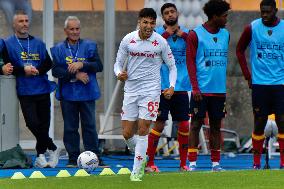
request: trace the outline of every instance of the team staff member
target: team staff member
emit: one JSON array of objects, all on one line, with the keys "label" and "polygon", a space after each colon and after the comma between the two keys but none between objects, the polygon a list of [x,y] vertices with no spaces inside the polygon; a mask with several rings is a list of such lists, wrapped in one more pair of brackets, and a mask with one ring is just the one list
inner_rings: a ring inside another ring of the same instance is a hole
[{"label": "team staff member", "polygon": [[[55,88],[55,84],[50,82],[48,79],[47,73],[51,68],[53,64],[46,50],[45,44],[39,39],[30,35],[29,34],[29,19],[27,14],[22,11],[17,11],[14,16],[13,22],[14,34],[6,39],[5,42],[11,63],[6,64],[4,67],[6,74],[12,74],[16,76],[16,87],[18,96],[25,121],[27,126],[37,140],[36,145],[37,157],[35,161],[35,166],[40,168],[47,167],[55,167],[57,164],[60,151],[53,142],[53,140],[49,137],[50,117],[50,94]],[[50,157],[47,163],[45,155],[46,150],[49,150]]]},{"label": "team staff member", "polygon": [[[58,78],[58,84],[59,86],[56,95],[57,99],[61,101],[61,106],[64,123],[64,132],[63,141],[69,157],[68,167],[77,167],[77,159],[80,154],[80,136],[78,131],[79,127],[79,119],[81,120],[82,136],[85,151],[91,151],[95,153],[99,156],[100,154],[98,147],[98,135],[96,130],[95,107],[95,102],[100,96],[100,91],[96,77],[96,73],[102,72],[103,67],[97,51],[97,44],[92,41],[80,38],[80,33],[81,29],[80,20],[74,16],[70,16],[65,20],[64,27],[64,31],[67,37],[64,41],[59,43],[51,49],[52,56],[55,64],[52,72],[54,77]],[[99,164],[103,165],[102,161],[99,157]]]}]

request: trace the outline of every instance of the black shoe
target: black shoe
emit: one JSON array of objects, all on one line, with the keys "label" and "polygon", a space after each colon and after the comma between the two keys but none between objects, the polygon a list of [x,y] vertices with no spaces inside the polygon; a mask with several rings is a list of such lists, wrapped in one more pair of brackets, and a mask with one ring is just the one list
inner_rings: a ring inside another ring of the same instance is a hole
[{"label": "black shoe", "polygon": [[102,158],[98,156],[99,164],[99,166],[104,166],[105,165],[102,159],[100,159]]},{"label": "black shoe", "polygon": [[99,166],[107,166],[103,161],[99,161]]},{"label": "black shoe", "polygon": [[100,157],[98,157],[99,163],[99,167],[105,167],[103,168],[108,167],[110,166],[106,165]]},{"label": "black shoe", "polygon": [[77,162],[73,160],[69,160],[66,166],[66,167],[71,168],[77,168],[78,166],[77,167]]}]

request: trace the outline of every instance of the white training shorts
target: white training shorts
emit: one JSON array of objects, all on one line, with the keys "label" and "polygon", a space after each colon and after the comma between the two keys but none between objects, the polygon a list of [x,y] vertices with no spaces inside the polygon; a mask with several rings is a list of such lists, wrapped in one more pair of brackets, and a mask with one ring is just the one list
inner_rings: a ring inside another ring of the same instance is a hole
[{"label": "white training shorts", "polygon": [[121,116],[121,120],[134,121],[135,121],[139,118],[140,119],[155,121],[157,117],[160,99],[160,95],[152,96],[136,95],[138,96],[129,96],[125,95],[124,98],[123,103]]}]

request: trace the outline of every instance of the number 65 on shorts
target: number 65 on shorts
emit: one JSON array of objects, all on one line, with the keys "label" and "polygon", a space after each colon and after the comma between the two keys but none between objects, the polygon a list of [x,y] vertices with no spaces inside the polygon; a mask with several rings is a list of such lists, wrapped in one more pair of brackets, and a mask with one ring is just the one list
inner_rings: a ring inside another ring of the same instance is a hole
[{"label": "number 65 on shorts", "polygon": [[124,98],[123,103],[121,116],[121,120],[136,121],[139,117],[140,119],[156,121],[157,116],[158,112],[160,97],[160,95],[152,96],[145,96],[141,95],[135,96],[129,96],[125,95]]}]

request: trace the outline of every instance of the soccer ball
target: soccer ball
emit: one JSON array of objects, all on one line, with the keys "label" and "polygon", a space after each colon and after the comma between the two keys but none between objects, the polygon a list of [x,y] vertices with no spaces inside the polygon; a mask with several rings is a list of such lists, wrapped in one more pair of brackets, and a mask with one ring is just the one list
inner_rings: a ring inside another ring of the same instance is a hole
[{"label": "soccer ball", "polygon": [[96,154],[90,151],[84,151],[86,152],[82,152],[79,156],[77,160],[77,164],[79,168],[83,169],[89,173],[94,170],[94,169],[98,167],[99,162],[98,158]]}]

